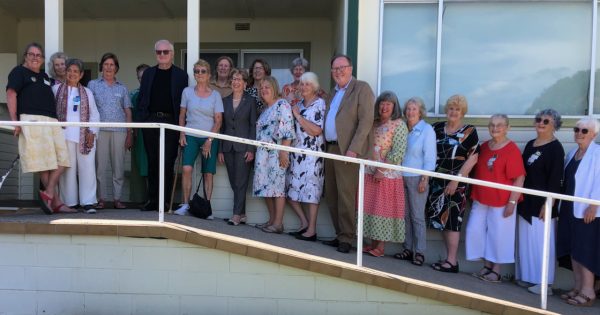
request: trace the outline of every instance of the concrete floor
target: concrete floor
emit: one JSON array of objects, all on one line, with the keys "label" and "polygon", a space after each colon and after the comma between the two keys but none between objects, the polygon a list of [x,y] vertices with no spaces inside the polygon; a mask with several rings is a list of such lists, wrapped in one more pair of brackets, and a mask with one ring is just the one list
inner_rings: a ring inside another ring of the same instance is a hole
[{"label": "concrete floor", "polygon": [[[426,258],[426,264],[421,267],[415,266],[405,261],[400,261],[388,256],[379,258],[363,255],[363,263],[365,267],[458,289],[534,307],[540,307],[540,297],[510,282],[505,282],[498,284],[484,282],[472,276],[468,273],[447,274],[434,271],[428,266],[435,260]],[[258,241],[309,254],[351,263],[356,263],[356,252],[354,248],[349,254],[338,253],[333,247],[326,246],[318,242],[299,241],[288,235],[267,234],[250,225],[230,226],[221,218],[216,218],[212,221],[166,214],[165,221]],[[15,214],[5,213],[0,215],[0,222],[18,222],[47,223],[59,218],[80,219],[90,220],[97,219],[158,221],[158,212],[141,212],[137,210],[100,210],[95,216],[82,213],[46,216],[39,210],[25,210]],[[556,291],[554,296],[548,297],[548,311],[564,314],[600,314],[600,301],[590,308],[581,308],[568,305],[561,300]]]}]

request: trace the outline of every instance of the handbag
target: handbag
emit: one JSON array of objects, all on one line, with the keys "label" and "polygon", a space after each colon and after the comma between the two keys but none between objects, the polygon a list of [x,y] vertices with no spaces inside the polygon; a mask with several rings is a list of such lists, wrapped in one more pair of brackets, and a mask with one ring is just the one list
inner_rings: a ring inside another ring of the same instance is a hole
[{"label": "handbag", "polygon": [[[198,185],[197,189],[192,198],[189,205],[190,207],[188,211],[192,216],[203,219],[207,219],[210,216],[212,216],[212,209],[210,201],[206,199],[206,192],[204,186],[202,185],[203,177],[201,175],[201,179]],[[204,198],[198,194],[200,186],[201,185],[203,186]]]}]

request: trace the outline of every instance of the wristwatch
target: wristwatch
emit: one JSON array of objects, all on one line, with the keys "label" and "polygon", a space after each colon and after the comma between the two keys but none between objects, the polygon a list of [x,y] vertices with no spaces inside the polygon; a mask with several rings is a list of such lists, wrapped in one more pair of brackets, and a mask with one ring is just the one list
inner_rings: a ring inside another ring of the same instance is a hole
[{"label": "wristwatch", "polygon": [[511,204],[516,205],[517,202],[513,200],[512,200],[507,201]]}]

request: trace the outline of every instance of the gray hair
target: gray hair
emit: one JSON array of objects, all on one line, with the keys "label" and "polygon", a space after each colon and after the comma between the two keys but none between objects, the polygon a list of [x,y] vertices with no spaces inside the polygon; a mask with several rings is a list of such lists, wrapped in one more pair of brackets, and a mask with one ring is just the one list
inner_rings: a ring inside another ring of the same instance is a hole
[{"label": "gray hair", "polygon": [[66,66],[67,70],[70,66],[74,65],[79,68],[79,70],[82,74],[84,71],[84,65],[82,61],[82,60],[76,58],[73,58],[66,60]]},{"label": "gray hair", "polygon": [[507,126],[510,126],[510,124],[508,116],[505,114],[499,113],[495,113],[497,114],[493,114],[490,118],[490,122],[495,118],[499,118],[504,120]]},{"label": "gray hair", "polygon": [[171,51],[174,51],[174,47],[172,43],[168,40],[164,39],[161,39],[156,42],[154,46],[154,49],[157,50],[159,45],[164,44],[168,44],[170,48]]},{"label": "gray hair", "polygon": [[311,72],[305,72],[300,78],[300,82],[303,82],[308,83],[312,86],[315,93],[319,91],[320,87],[318,77],[315,73]]},{"label": "gray hair", "polygon": [[591,117],[585,117],[577,121],[576,126],[582,126],[591,127],[591,128],[595,135],[597,135],[600,131],[600,123],[598,120]]},{"label": "gray hair", "polygon": [[404,108],[403,113],[405,117],[408,104],[414,104],[418,106],[419,110],[420,117],[421,119],[427,116],[427,110],[425,106],[424,102],[421,98],[417,97],[412,97],[406,101],[404,105]]},{"label": "gray hair", "polygon": [[395,93],[391,91],[383,91],[376,100],[375,105],[375,121],[380,119],[379,109],[381,102],[391,102],[393,105],[393,110],[392,114],[390,118],[391,120],[395,120],[402,117],[402,111],[401,111],[398,99]]},{"label": "gray hair", "polygon": [[552,118],[554,122],[554,128],[555,130],[559,130],[562,125],[561,115],[555,110],[553,109],[544,109],[536,113],[535,118],[540,118],[543,116],[547,116],[552,117]]},{"label": "gray hair", "polygon": [[302,66],[306,72],[307,71],[309,70],[309,63],[306,59],[302,57],[298,57],[293,60],[290,67],[290,72],[294,73],[293,72],[294,68],[297,66]]},{"label": "gray hair", "polygon": [[55,53],[51,55],[49,60],[48,63],[48,68],[50,75],[50,76],[54,78],[56,75],[55,71],[54,70],[54,61],[57,59],[64,59],[66,64],[66,61],[69,59],[67,55],[63,52],[55,52]]}]

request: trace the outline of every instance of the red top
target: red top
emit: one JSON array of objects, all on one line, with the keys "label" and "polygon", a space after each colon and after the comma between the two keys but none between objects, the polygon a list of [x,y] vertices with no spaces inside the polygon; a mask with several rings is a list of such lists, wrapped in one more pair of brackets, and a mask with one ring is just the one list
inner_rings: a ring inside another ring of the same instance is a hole
[{"label": "red top", "polygon": [[[512,185],[514,180],[518,177],[526,174],[523,163],[520,150],[515,143],[511,141],[502,148],[497,150],[490,150],[489,141],[481,145],[477,163],[474,169],[474,178],[487,181],[503,184]],[[511,193],[510,191],[476,185],[473,185],[472,189],[471,198],[485,205],[493,207],[502,207],[507,204]]]}]

